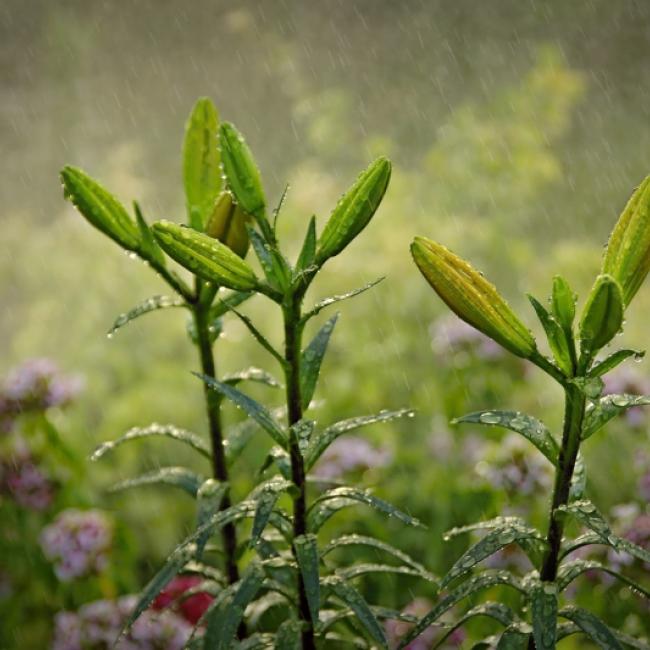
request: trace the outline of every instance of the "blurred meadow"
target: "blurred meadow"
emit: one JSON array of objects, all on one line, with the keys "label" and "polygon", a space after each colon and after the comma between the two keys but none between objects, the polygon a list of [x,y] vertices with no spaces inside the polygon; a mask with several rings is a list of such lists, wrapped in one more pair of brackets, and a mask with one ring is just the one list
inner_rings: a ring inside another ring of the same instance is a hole
[{"label": "blurred meadow", "polygon": [[[256,154],[271,205],[290,186],[279,224],[280,237],[298,251],[307,221],[314,212],[321,227],[340,195],[375,155],[389,155],[395,168],[381,211],[346,256],[332,260],[307,302],[387,276],[375,289],[343,305],[316,397],[323,422],[387,408],[413,407],[417,417],[342,438],[321,469],[330,476],[349,475],[428,524],[424,532],[358,508],[329,525],[334,535],[351,527],[391,540],[436,573],[443,573],[467,544],[466,537],[443,543],[445,529],[501,512],[524,513],[542,527],[551,477],[549,469],[505,430],[450,426],[452,417],[490,406],[526,410],[558,429],[562,410],[560,391],[531,366],[506,354],[447,312],[413,266],[407,247],[417,233],[443,242],[486,273],[535,332],[539,331],[524,292],[547,297],[550,273],[562,273],[584,299],[598,267],[607,236],[633,188],[650,172],[650,4],[630,0],[457,2],[402,0],[153,1],[1,0],[0,5],[0,141],[2,150],[0,284],[3,391],[11,393],[27,374],[75,384],[66,394],[12,420],[0,435],[0,649],[51,648],[55,614],[96,600],[136,593],[193,522],[194,507],[184,494],[153,489],[111,495],[109,485],[138,471],[183,460],[209,472],[174,446],[141,442],[93,465],[86,459],[99,442],[157,420],[205,433],[201,386],[190,373],[197,363],[186,333],[186,315],[181,309],[147,315],[108,338],[106,334],[117,315],[166,288],[153,274],[92,229],[63,198],[58,171],[69,162],[89,172],[128,205],[137,198],[149,219],[186,220],[179,162],[184,123],[197,97],[211,96],[224,119],[235,121]],[[634,413],[611,422],[587,447],[589,494],[625,531],[636,530],[639,544],[650,544],[650,414]],[[104,563],[80,577],[58,576],[44,552],[42,529],[70,508],[100,510],[112,533]],[[650,610],[627,589],[587,575],[576,582],[576,598],[628,632],[650,635]],[[217,346],[220,370],[270,365],[240,322],[229,318]],[[367,577],[360,585],[384,606],[400,609],[433,596],[422,583],[403,576]],[[7,478],[14,471],[17,444],[48,481],[48,498],[21,502]],[[637,350],[647,348],[650,289],[642,288],[619,342]],[[244,494],[269,445],[259,434],[234,467],[234,492]],[[648,361],[616,372],[617,392],[650,392]],[[270,339],[279,341],[281,323],[262,301],[250,301],[243,311],[264,320]],[[45,358],[59,366],[22,367],[27,360]],[[505,566],[526,560],[505,554],[492,560]],[[467,639],[490,626],[481,622],[467,627]],[[639,562],[628,570],[647,579],[647,567]],[[562,647],[588,647],[585,640],[567,640]],[[238,414],[228,406],[227,419],[237,422]],[[62,443],[53,452],[52,434]]]}]

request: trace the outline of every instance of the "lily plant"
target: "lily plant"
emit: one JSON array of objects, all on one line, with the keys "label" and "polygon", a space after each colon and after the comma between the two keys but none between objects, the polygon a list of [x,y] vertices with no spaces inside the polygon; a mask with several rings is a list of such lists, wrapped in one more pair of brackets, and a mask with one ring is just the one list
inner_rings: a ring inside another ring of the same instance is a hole
[{"label": "lily plant", "polygon": [[[456,561],[439,584],[444,593],[435,605],[404,638],[400,647],[405,647],[431,624],[443,624],[441,618],[453,607],[481,591],[500,585],[519,593],[522,609],[518,612],[502,602],[486,602],[471,609],[447,628],[449,633],[475,616],[492,618],[505,629],[476,647],[549,650],[567,636],[582,632],[601,648],[612,650],[628,647],[645,649],[650,646],[615,629],[585,609],[567,602],[566,590],[575,578],[588,571],[603,571],[631,586],[636,593],[648,599],[650,591],[605,564],[574,558],[571,553],[587,545],[603,545],[650,563],[650,552],[614,534],[602,514],[586,495],[586,467],[580,451],[583,445],[617,414],[636,406],[650,404],[649,396],[623,394],[603,395],[603,376],[630,358],[640,359],[645,353],[625,348],[598,356],[623,327],[624,314],[650,269],[650,176],[636,189],[611,233],[601,267],[576,323],[576,297],[564,277],[554,277],[549,305],[528,297],[545,333],[552,356],[544,356],[531,333],[491,283],[471,265],[435,241],[417,236],[411,247],[412,257],[425,279],[453,312],[515,355],[528,360],[558,383],[564,394],[564,422],[561,436],[555,437],[541,420],[517,411],[493,410],[481,411],[458,418],[454,422],[503,427],[524,436],[556,470],[546,529],[541,532],[519,517],[501,517],[453,529],[447,534],[448,538],[475,531],[484,535]],[[478,570],[479,563],[510,544],[517,544],[529,557],[536,568],[522,578],[504,570]],[[578,536],[567,535],[569,521],[583,530]]]}]

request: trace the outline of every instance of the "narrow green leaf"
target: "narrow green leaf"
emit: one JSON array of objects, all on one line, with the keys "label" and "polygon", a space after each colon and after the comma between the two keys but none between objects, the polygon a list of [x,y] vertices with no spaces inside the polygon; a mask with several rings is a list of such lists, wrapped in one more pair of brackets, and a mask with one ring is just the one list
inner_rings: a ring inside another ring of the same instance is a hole
[{"label": "narrow green leaf", "polygon": [[[197,527],[201,528],[220,510],[225,496],[228,490],[228,484],[220,482],[212,478],[205,480],[197,492]],[[197,557],[200,558],[211,534],[202,534],[197,541]]]},{"label": "narrow green leaf", "polygon": [[611,275],[599,275],[595,282],[583,311],[580,323],[580,331],[581,347],[590,354],[600,349],[610,341],[622,327],[624,307],[621,286]]},{"label": "narrow green leaf", "polygon": [[518,626],[513,626],[506,629],[501,635],[496,645],[496,650],[527,650],[530,633],[523,632]]},{"label": "narrow green leaf", "polygon": [[455,605],[470,595],[487,588],[499,585],[507,585],[523,593],[525,591],[520,581],[507,571],[486,571],[479,575],[472,577],[439,599],[435,605],[400,641],[399,650],[406,648],[409,644]]},{"label": "narrow green leaf", "polygon": [[636,362],[642,360],[645,355],[645,351],[640,351],[629,349],[622,349],[611,354],[604,359],[593,366],[589,373],[589,377],[598,377],[608,373],[628,358],[633,357]]},{"label": "narrow green leaf", "polygon": [[155,295],[140,303],[127,312],[120,314],[108,332],[108,336],[111,337],[118,330],[132,321],[141,316],[158,310],[167,308],[186,307],[185,301],[181,298],[159,295]]},{"label": "narrow green leaf", "polygon": [[127,250],[138,252],[141,245],[141,236],[139,228],[119,201],[98,183],[79,169],[69,166],[65,166],[61,173],[65,197],[70,200],[81,214],[96,228]]},{"label": "narrow green leaf", "polygon": [[140,235],[141,243],[139,247],[138,254],[144,259],[153,262],[155,265],[163,267],[166,265],[166,260],[162,250],[155,239],[143,215],[140,206],[136,200],[133,203],[136,220]]},{"label": "narrow green leaf", "polygon": [[302,650],[302,642],[301,638],[302,626],[300,622],[294,619],[286,619],[279,627],[276,633],[276,637],[274,646],[275,650]]},{"label": "narrow green leaf", "polygon": [[244,302],[254,295],[251,291],[234,291],[231,292],[223,298],[218,299],[216,303],[210,308],[210,319],[214,320],[223,316],[231,310]]},{"label": "narrow green leaf", "polygon": [[418,577],[433,583],[438,583],[428,572],[422,574],[417,570],[411,567],[405,566],[398,566],[375,563],[360,563],[347,567],[343,567],[336,570],[336,575],[346,580],[351,580],[363,576],[376,573],[405,575]]},{"label": "narrow green leaf", "polygon": [[607,625],[594,615],[587,611],[581,608],[572,606],[563,608],[559,613],[559,615],[573,622],[603,650],[622,650],[622,646]]},{"label": "narrow green leaf", "polygon": [[258,284],[257,278],[249,265],[226,245],[221,242],[195,230],[162,220],[153,224],[152,229],[157,240],[161,246],[170,257],[196,275],[203,279],[228,288],[239,291],[249,291],[257,288]]},{"label": "narrow green leaf", "polygon": [[410,409],[401,409],[393,411],[386,410],[373,415],[359,416],[341,421],[329,426],[322,431],[314,435],[311,440],[305,455],[305,464],[307,470],[311,469],[323,452],[340,436],[350,431],[373,424],[385,422],[404,417],[413,417],[414,411]]},{"label": "narrow green leaf", "polygon": [[319,621],[320,599],[319,555],[316,536],[311,534],[297,536],[294,540],[293,545],[297,562],[299,567],[306,595],[313,625],[317,625]]},{"label": "narrow green leaf", "polygon": [[370,282],[363,286],[345,293],[332,296],[324,299],[315,304],[314,307],[303,315],[301,321],[303,324],[327,307],[338,302],[352,298],[363,293],[377,285],[385,279],[385,277],[381,277],[371,282]]},{"label": "narrow green leaf", "polygon": [[384,630],[377,620],[371,609],[363,597],[352,585],[337,577],[331,576],[323,580],[323,583],[342,601],[354,612],[358,620],[363,626],[369,634],[373,640],[379,643],[380,647],[388,649],[387,641]]},{"label": "narrow green leaf", "polygon": [[221,159],[218,138],[218,114],[214,105],[209,98],[201,98],[195,104],[186,125],[183,149],[183,177],[188,217],[188,223],[197,230],[202,231],[212,211],[217,197],[221,190]]},{"label": "narrow green leaf", "polygon": [[532,618],[533,634],[536,650],[553,650],[556,646],[556,634],[558,610],[558,602],[557,587],[555,583],[543,582],[538,581],[530,591],[530,602]]},{"label": "narrow green leaf", "polygon": [[427,571],[425,567],[403,552],[391,545],[375,538],[371,537],[353,534],[354,535],[346,535],[336,538],[324,547],[321,551],[321,557],[324,557],[333,551],[339,548],[349,546],[365,546],[377,549],[391,555],[433,581],[437,581],[435,577]]},{"label": "narrow green leaf", "polygon": [[243,381],[249,381],[264,384],[273,387],[280,387],[281,385],[271,374],[257,367],[248,367],[250,368],[233,373],[227,375],[223,377],[223,383],[229,384],[233,386]]},{"label": "narrow green leaf", "polygon": [[358,178],[356,182],[340,200],[331,215],[319,239],[316,257],[317,264],[321,265],[328,259],[340,253],[366,226],[374,215],[382,200],[388,185],[391,173],[391,162],[385,158],[379,158],[372,163]]},{"label": "narrow green leaf", "polygon": [[250,318],[234,309],[231,309],[232,313],[236,315],[247,328],[260,345],[270,353],[278,362],[282,366],[284,366],[284,360],[282,356],[252,322]]},{"label": "narrow green leaf", "polygon": [[[610,627],[608,627],[609,632],[614,636],[619,643],[626,647],[638,650],[650,650],[650,646],[647,642],[635,638]],[[573,622],[567,622],[559,624],[558,628],[558,633],[557,637],[558,641],[574,634],[578,634],[583,632],[583,630]]]},{"label": "narrow green leaf", "polygon": [[302,405],[303,409],[307,409],[315,391],[322,362],[325,355],[330,338],[338,318],[338,314],[336,314],[323,325],[309,344],[302,353],[300,363],[300,384]]},{"label": "narrow green leaf", "polygon": [[[237,650],[267,650],[274,647],[274,636],[269,633],[255,633],[243,640],[236,646]],[[204,650],[203,645],[200,650]]]},{"label": "narrow green leaf", "polygon": [[164,425],[155,423],[145,427],[135,427],[130,429],[122,436],[112,441],[105,442],[98,446],[89,459],[95,461],[99,459],[107,453],[111,452],[117,447],[127,442],[143,438],[154,437],[163,437],[182,442],[190,446],[207,458],[211,458],[210,448],[198,435],[170,424]]},{"label": "narrow green leaf", "polygon": [[404,513],[385,501],[371,495],[368,491],[350,487],[335,487],[320,495],[312,504],[308,512],[308,527],[311,532],[316,532],[324,522],[335,511],[338,499],[345,499],[367,505],[375,509],[399,520],[406,524],[418,527],[424,527],[419,520]]},{"label": "narrow green leaf", "polygon": [[650,397],[644,396],[625,394],[611,394],[602,397],[595,402],[591,402],[588,406],[585,415],[585,420],[582,432],[582,439],[585,440],[595,433],[613,418],[630,408],[648,405],[650,404]]},{"label": "narrow green leaf", "polygon": [[570,376],[573,374],[573,364],[570,346],[571,343],[567,336],[565,331],[558,321],[548,312],[540,302],[535,299],[532,295],[528,294],[528,298],[532,305],[543,327],[554,358],[556,362],[565,375]]},{"label": "narrow green leaf", "polygon": [[261,588],[265,578],[264,570],[257,564],[253,563],[248,567],[233,596],[216,609],[208,619],[204,641],[205,647],[214,650],[229,650],[232,646],[238,627],[243,617],[245,608],[255,597]]},{"label": "narrow green leaf", "polygon": [[553,465],[557,464],[559,445],[542,422],[531,416],[515,411],[495,411],[491,410],[474,412],[453,420],[451,424],[473,423],[491,426],[500,426],[515,431],[531,442]]},{"label": "narrow green leaf", "polygon": [[608,567],[597,561],[591,560],[572,560],[561,565],[558,571],[557,579],[558,589],[560,592],[567,588],[575,579],[584,573],[594,571],[600,571],[608,574],[631,587],[633,591],[650,599],[650,592],[636,582],[617,571]]},{"label": "narrow green leaf", "polygon": [[585,498],[587,477],[585,462],[581,452],[579,452],[577,457],[571,482],[570,493],[569,497],[570,501],[581,500]]},{"label": "narrow green leaf", "polygon": [[257,503],[253,523],[249,544],[250,547],[254,547],[259,541],[270,518],[276,503],[282,493],[292,488],[293,484],[291,481],[275,477],[256,487],[250,498]]},{"label": "narrow green leaf", "polygon": [[506,546],[515,543],[521,544],[521,542],[529,540],[540,540],[541,536],[534,529],[520,528],[515,525],[507,525],[490,531],[481,539],[467,550],[454,564],[441,582],[441,588],[445,587],[453,581],[466,574],[477,564]]},{"label": "narrow green leaf", "polygon": [[263,239],[258,232],[249,226],[248,232],[254,250],[269,284],[280,291],[284,291],[289,287],[291,279],[291,272],[288,264],[282,255],[276,247]]},{"label": "narrow green leaf", "polygon": [[498,530],[514,528],[519,531],[525,532],[535,536],[541,536],[541,533],[531,526],[526,523],[521,517],[511,516],[500,516],[489,520],[485,520],[459,527],[455,527],[444,533],[443,540],[447,541],[465,533],[483,530]]},{"label": "narrow green leaf", "polygon": [[226,453],[226,457],[229,464],[237,460],[248,443],[260,429],[256,421],[248,418],[229,427],[228,426],[226,438],[224,442]]},{"label": "narrow green leaf", "polygon": [[569,338],[571,335],[576,308],[576,296],[565,279],[560,276],[555,276],[553,280],[552,301],[551,299],[553,317],[554,316]]},{"label": "narrow green leaf", "polygon": [[174,577],[182,570],[185,565],[194,555],[196,551],[196,547],[192,544],[178,548],[170,554],[161,568],[147,584],[142,591],[134,608],[127,618],[123,626],[118,639],[124,636],[143,612],[150,606],[157,596]]},{"label": "narrow green leaf", "polygon": [[272,438],[281,447],[286,448],[286,437],[285,433],[269,411],[262,405],[237,389],[232,387],[225,383],[216,380],[208,376],[197,373],[192,373],[202,380],[211,388],[218,392],[244,411],[247,415],[258,423]]},{"label": "narrow green leaf", "polygon": [[296,263],[296,273],[301,273],[303,272],[315,264],[316,240],[316,219],[313,215],[310,220],[302,248]]},{"label": "narrow green leaf", "polygon": [[112,493],[123,490],[146,485],[162,484],[180,488],[192,496],[195,497],[200,487],[204,480],[201,476],[184,467],[163,467],[130,479],[125,480],[118,483],[111,488]]}]

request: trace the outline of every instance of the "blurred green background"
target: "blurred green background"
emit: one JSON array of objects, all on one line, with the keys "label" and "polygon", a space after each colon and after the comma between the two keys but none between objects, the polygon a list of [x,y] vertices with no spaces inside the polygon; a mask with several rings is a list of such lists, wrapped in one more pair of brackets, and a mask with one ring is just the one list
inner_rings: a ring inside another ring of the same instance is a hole
[{"label": "blurred green background", "polygon": [[[5,372],[26,358],[46,356],[86,378],[86,391],[66,413],[54,413],[68,444],[84,457],[100,442],[137,425],[168,421],[204,433],[201,390],[190,372],[197,364],[185,333],[185,314],[174,310],[146,316],[109,339],[105,336],[116,315],[165,287],[147,269],[90,228],[63,198],[57,171],[67,162],[82,167],[127,203],[137,197],[148,217],[185,221],[179,161],[184,122],[197,97],[207,95],[245,134],[258,159],[271,204],[291,185],[280,223],[281,236],[296,252],[311,214],[322,225],[339,196],[374,155],[390,155],[395,171],[385,202],[364,235],[327,267],[309,299],[342,292],[383,275],[387,278],[371,292],[344,304],[318,393],[320,421],[327,422],[384,408],[415,407],[416,419],[368,430],[365,437],[392,457],[388,465],[352,470],[355,478],[428,523],[427,532],[413,531],[367,512],[351,513],[330,526],[330,534],[362,528],[396,542],[436,572],[444,571],[468,540],[443,545],[441,531],[503,510],[527,512],[541,526],[547,498],[543,480],[531,494],[495,487],[488,467],[516,463],[521,450],[508,451],[503,432],[449,428],[448,420],[469,410],[496,406],[531,411],[557,430],[561,414],[560,393],[538,373],[469,339],[453,345],[453,323],[410,261],[407,245],[416,233],[437,239],[471,260],[493,280],[533,330],[538,331],[524,291],[546,298],[553,273],[563,273],[583,298],[598,270],[602,246],[634,186],[650,171],[650,5],[632,0],[573,2],[371,0],[234,2],[4,0],[0,5],[1,151],[0,336],[4,342],[0,368]],[[178,463],[178,448],[144,444],[86,468],[79,500],[108,509],[124,529],[124,556],[132,569],[116,583],[118,591],[136,589],[193,522],[193,505],[181,496],[149,490],[117,497],[104,492],[111,482],[159,464]],[[648,503],[637,485],[650,467],[647,422],[642,419],[632,427],[616,421],[586,446],[591,494],[605,512],[622,503],[634,503],[642,514]],[[88,592],[54,583],[36,596],[9,592],[10,625],[2,625],[1,647],[48,647],[51,611],[84,603]],[[590,606],[632,632],[650,632],[648,607],[611,586],[584,588]],[[224,372],[254,363],[275,371],[238,322],[229,321],[216,350]],[[391,577],[362,584],[383,605],[403,608],[415,595],[432,596],[423,584]],[[621,343],[638,349],[646,346],[650,289],[644,288],[630,310]],[[242,494],[267,445],[261,435],[244,456],[235,489]],[[245,306],[277,341],[279,324],[262,301]],[[648,381],[647,364],[633,367],[631,381]],[[282,395],[259,391],[258,397],[280,404]],[[95,598],[105,594],[100,586],[85,587]],[[38,623],[26,630],[26,616]]]}]

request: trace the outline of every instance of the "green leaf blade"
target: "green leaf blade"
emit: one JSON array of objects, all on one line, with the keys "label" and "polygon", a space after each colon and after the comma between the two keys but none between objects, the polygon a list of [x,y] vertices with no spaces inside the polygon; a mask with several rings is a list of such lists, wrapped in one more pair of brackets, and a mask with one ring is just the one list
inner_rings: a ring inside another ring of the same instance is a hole
[{"label": "green leaf blade", "polygon": [[309,406],[316,388],[322,362],[328,347],[330,338],[336,324],[338,318],[338,314],[334,314],[320,329],[302,353],[300,363],[300,383],[302,406],[304,410]]}]

